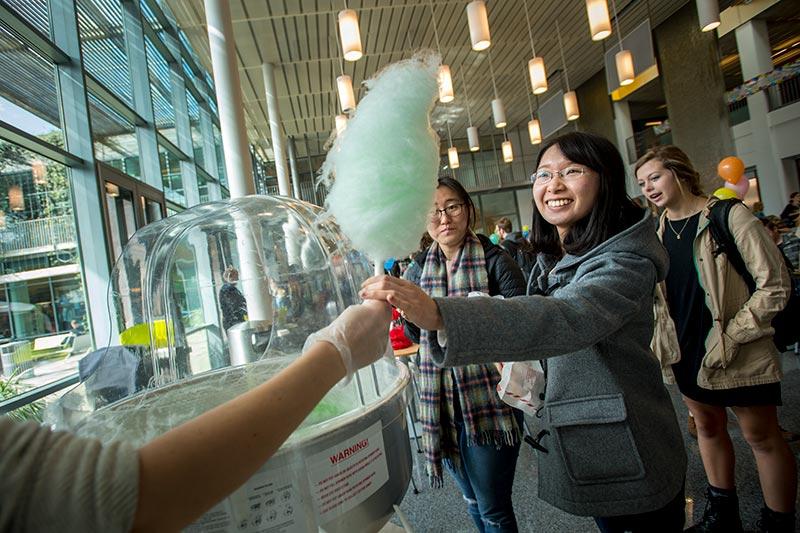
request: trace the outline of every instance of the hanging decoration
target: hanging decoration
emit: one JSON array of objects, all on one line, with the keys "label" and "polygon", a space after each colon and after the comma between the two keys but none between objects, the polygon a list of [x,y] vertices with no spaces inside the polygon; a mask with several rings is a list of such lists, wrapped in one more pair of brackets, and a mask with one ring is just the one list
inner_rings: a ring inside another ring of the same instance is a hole
[{"label": "hanging decoration", "polygon": [[735,103],[761,91],[769,88],[781,83],[786,80],[800,76],[800,59],[794,62],[775,69],[767,73],[760,75],[749,80],[725,94],[726,103],[731,104]]}]

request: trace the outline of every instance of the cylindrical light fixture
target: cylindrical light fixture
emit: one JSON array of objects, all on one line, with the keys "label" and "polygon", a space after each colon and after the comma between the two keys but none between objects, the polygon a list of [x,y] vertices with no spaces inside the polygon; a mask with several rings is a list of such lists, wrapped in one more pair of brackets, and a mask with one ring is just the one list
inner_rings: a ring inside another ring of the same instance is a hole
[{"label": "cylindrical light fixture", "polygon": [[0,210],[0,229],[5,229],[6,227],[6,216],[4,211]]},{"label": "cylindrical light fixture", "polygon": [[346,129],[348,120],[347,116],[343,114],[335,115],[335,127],[337,136],[341,135]]},{"label": "cylindrical light fixture", "polygon": [[468,19],[472,49],[476,51],[481,51],[487,49],[491,43],[488,18],[486,6],[484,0],[476,0],[469,3],[466,8]]},{"label": "cylindrical light fixture", "polygon": [[513,152],[511,143],[508,139],[502,143],[501,148],[504,162],[509,163],[513,161]]},{"label": "cylindrical light fixture", "polygon": [[612,32],[607,0],[586,0],[586,7],[589,23],[591,36],[593,41],[599,41],[608,37]]},{"label": "cylindrical light fixture", "polygon": [[448,156],[449,166],[453,169],[459,168],[460,164],[458,153],[456,147],[452,146],[448,148]]},{"label": "cylindrical light fixture", "polygon": [[564,94],[563,98],[566,115],[568,121],[572,121],[578,119],[580,115],[577,98],[575,91],[569,91]]},{"label": "cylindrical light fixture", "polygon": [[497,128],[501,128],[505,127],[507,123],[505,111],[503,103],[500,98],[496,98],[491,101],[492,112],[494,120],[495,125]]},{"label": "cylindrical light fixture", "polygon": [[620,86],[624,86],[632,84],[634,81],[635,75],[632,51],[624,49],[616,53],[615,58],[616,67]]},{"label": "cylindrical light fixture", "polygon": [[478,128],[473,126],[467,127],[467,134],[469,147],[470,151],[479,151],[480,147]]},{"label": "cylindrical light fixture", "polygon": [[542,140],[540,125],[538,119],[534,118],[528,122],[528,129],[530,141],[532,145],[540,144]]},{"label": "cylindrical light fixture", "polygon": [[454,89],[450,69],[448,65],[440,65],[438,72],[439,96],[440,102],[445,103],[451,102],[454,98]]},{"label": "cylindrical light fixture", "polygon": [[25,205],[23,193],[22,188],[18,185],[11,185],[8,190],[8,197],[9,207],[12,211],[19,212],[25,210]]},{"label": "cylindrical light fixture", "polygon": [[34,184],[39,185],[44,185],[46,182],[46,168],[44,162],[40,160],[35,160],[31,162],[31,170]]},{"label": "cylindrical light fixture", "polygon": [[714,30],[720,25],[720,18],[719,5],[717,0],[696,0],[696,5],[700,27],[703,32]]},{"label": "cylindrical light fixture", "polygon": [[528,61],[528,70],[533,93],[537,95],[546,92],[548,88],[546,72],[543,57],[534,57]]},{"label": "cylindrical light fixture", "polygon": [[363,55],[357,14],[355,10],[349,9],[345,9],[338,13],[339,30],[343,55],[344,59],[348,61],[357,61]]},{"label": "cylindrical light fixture", "polygon": [[352,82],[350,75],[342,75],[336,78],[339,101],[342,111],[347,112],[355,109],[356,105]]}]

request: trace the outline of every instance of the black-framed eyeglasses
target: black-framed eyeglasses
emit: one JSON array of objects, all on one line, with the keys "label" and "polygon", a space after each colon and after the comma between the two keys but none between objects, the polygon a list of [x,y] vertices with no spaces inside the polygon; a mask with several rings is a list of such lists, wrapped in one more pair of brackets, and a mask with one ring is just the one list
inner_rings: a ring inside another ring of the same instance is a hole
[{"label": "black-framed eyeglasses", "polygon": [[537,170],[537,171],[529,177],[532,184],[539,185],[549,183],[558,174],[562,180],[570,180],[577,179],[589,171],[584,168],[574,166],[570,166],[558,171],[546,169]]},{"label": "black-framed eyeglasses", "polygon": [[450,218],[454,218],[460,215],[463,211],[464,203],[453,203],[441,209],[434,208],[429,214],[430,220],[434,222],[441,220],[441,215],[443,214]]}]

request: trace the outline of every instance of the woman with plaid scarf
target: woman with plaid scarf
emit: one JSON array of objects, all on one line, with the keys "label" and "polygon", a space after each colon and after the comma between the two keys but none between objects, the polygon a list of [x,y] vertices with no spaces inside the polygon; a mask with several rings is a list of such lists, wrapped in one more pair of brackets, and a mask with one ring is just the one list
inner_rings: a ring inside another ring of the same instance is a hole
[{"label": "woman with plaid scarf", "polygon": [[[501,376],[493,364],[474,364],[451,369],[443,369],[435,365],[430,357],[431,344],[436,342],[435,331],[421,330],[407,321],[406,334],[420,344],[420,417],[423,428],[422,443],[427,462],[427,470],[433,486],[442,486],[444,468],[448,470],[462,491],[470,515],[480,532],[517,532],[517,526],[511,499],[512,487],[521,438],[522,413],[504,404],[495,392]],[[434,242],[416,256],[403,277],[431,296],[466,296],[473,292],[510,297],[525,294],[524,275],[511,256],[482,235],[478,236],[471,229],[476,217],[474,204],[463,186],[453,178],[440,178],[427,229]],[[502,360],[502,355],[495,353],[492,360]]]},{"label": "woman with plaid scarf", "polygon": [[529,281],[528,296],[506,299],[433,297],[403,280],[372,277],[363,284],[361,297],[382,299],[403,310],[409,319],[431,333],[430,354],[435,364],[446,367],[495,361],[499,356],[507,361],[544,360],[547,381],[541,421],[538,460],[538,497],[567,512],[593,518],[602,532],[645,531],[680,532],[684,523],[684,484],[687,460],[682,437],[669,394],[662,383],[659,364],[649,347],[654,328],[653,299],[656,282],[665,278],[668,266],[667,254],[656,235],[652,216],[633,204],[625,190],[625,164],[611,141],[591,134],[576,132],[557,137],[542,147],[532,179],[535,206],[530,240],[539,253]]}]

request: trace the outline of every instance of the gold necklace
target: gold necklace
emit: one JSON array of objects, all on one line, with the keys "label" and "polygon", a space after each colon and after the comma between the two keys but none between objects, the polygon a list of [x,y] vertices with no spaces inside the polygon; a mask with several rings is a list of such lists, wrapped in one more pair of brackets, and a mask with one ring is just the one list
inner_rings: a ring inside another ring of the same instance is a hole
[{"label": "gold necklace", "polygon": [[685,221],[683,226],[679,232],[675,230],[670,219],[668,217],[667,220],[668,224],[670,228],[675,235],[678,240],[682,239],[681,238],[681,235],[686,228],[691,218],[691,216],[690,215]]}]

